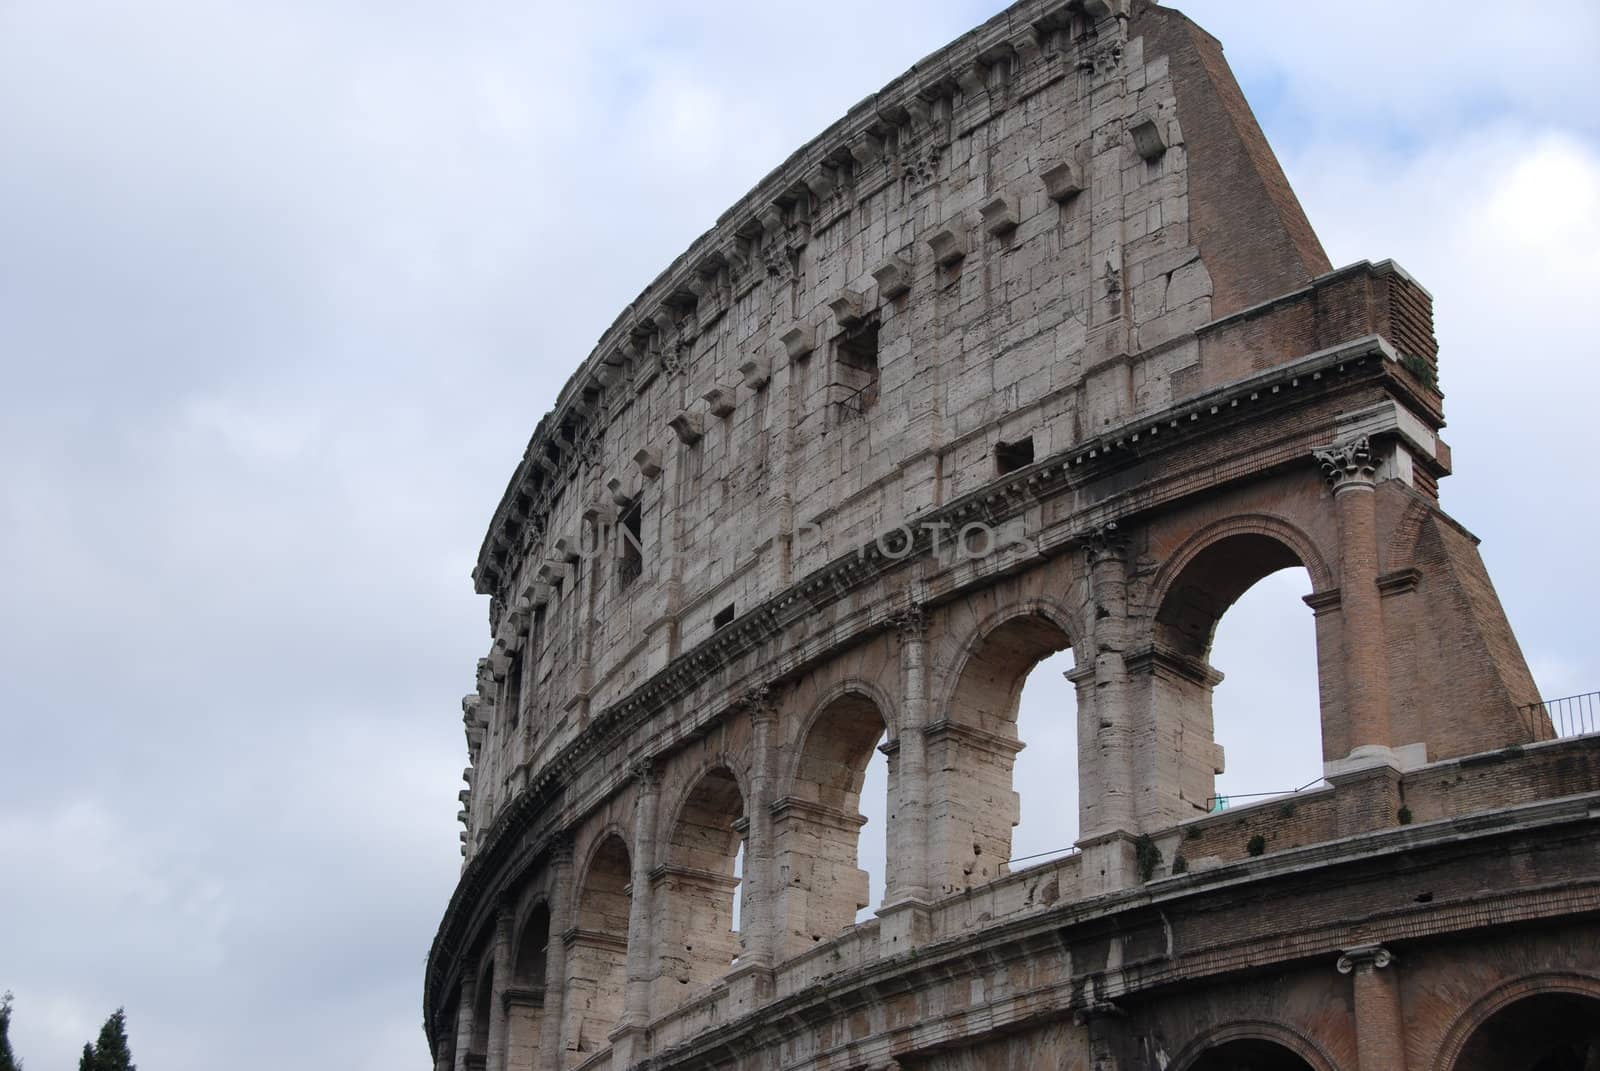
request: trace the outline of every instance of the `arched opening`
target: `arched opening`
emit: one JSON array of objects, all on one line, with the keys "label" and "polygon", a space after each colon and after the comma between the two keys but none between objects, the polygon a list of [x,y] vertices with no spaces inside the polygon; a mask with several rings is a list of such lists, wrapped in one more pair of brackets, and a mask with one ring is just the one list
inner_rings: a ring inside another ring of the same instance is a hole
[{"label": "arched opening", "polygon": [[515,952],[511,981],[504,994],[507,1006],[507,1068],[518,1068],[535,1066],[543,1023],[545,974],[550,936],[550,918],[547,906],[541,903],[532,910],[523,924]]},{"label": "arched opening", "polygon": [[874,916],[877,905],[883,902],[887,886],[888,851],[887,834],[890,814],[888,794],[889,778],[889,762],[884,747],[887,737],[885,733],[875,742],[866,770],[860,794],[860,811],[865,820],[858,837],[857,852],[858,861],[868,877],[866,905],[858,909],[855,920],[859,924]]},{"label": "arched opening", "polygon": [[626,985],[626,956],[631,899],[629,850],[620,835],[607,835],[592,857],[579,890],[576,931],[571,935],[567,958],[567,1045],[571,1054],[593,1053],[609,1046],[609,1034],[619,1022],[624,1005]]},{"label": "arched opening", "polygon": [[1080,828],[1078,809],[1079,785],[1078,758],[1080,746],[1076,687],[1070,677],[1076,666],[1074,651],[1069,647],[1044,657],[1027,673],[1018,704],[1017,735],[1024,748],[1016,757],[1012,780],[1019,799],[1018,825],[1012,830],[1009,870],[1014,871],[1050,863],[1075,851]]},{"label": "arched opening", "polygon": [[[1154,651],[1142,676],[1159,733],[1174,740],[1175,767],[1167,772],[1178,791],[1155,794],[1146,805],[1145,821],[1160,824],[1283,795],[1318,783],[1322,770],[1322,720],[1317,678],[1317,629],[1303,600],[1313,586],[1302,558],[1283,538],[1252,530],[1224,536],[1196,553],[1166,588],[1156,615]],[[1235,678],[1226,684],[1213,659],[1235,669]]]},{"label": "arched opening", "polygon": [[1315,1071],[1308,1062],[1288,1048],[1271,1041],[1259,1039],[1237,1039],[1206,1049],[1190,1066],[1188,1071]]},{"label": "arched opening", "polygon": [[657,976],[658,1006],[667,1007],[686,993],[718,981],[728,971],[740,948],[735,923],[735,907],[740,888],[739,859],[746,829],[744,800],[734,774],[723,766],[704,772],[686,798],[676,818],[666,847],[665,864],[654,874],[658,972]]},{"label": "arched opening", "polygon": [[833,700],[813,722],[803,742],[787,796],[774,807],[774,834],[782,901],[783,941],[786,955],[799,953],[849,926],[870,902],[868,874],[858,866],[861,829],[869,820],[861,814],[861,799],[868,769],[878,744],[887,732],[886,721],[875,702],[864,695],[849,692]]},{"label": "arched opening", "polygon": [[[946,895],[993,880],[1009,872],[1013,857],[1030,856],[1017,864],[1040,863],[1069,849],[1076,834],[1076,777],[1063,787],[1060,768],[1049,768],[1048,759],[1077,754],[1076,700],[1061,673],[1072,665],[1071,641],[1063,629],[1041,613],[1027,613],[999,623],[981,638],[963,663],[947,711],[929,734],[929,767],[935,778],[930,811],[930,882],[936,895]],[[1029,692],[1028,729],[1041,744],[1038,761],[1020,762],[1019,753],[1036,740],[1020,738],[1019,725],[1025,686],[1036,680]],[[1029,851],[1014,851],[1013,832],[1024,814],[1019,788],[1029,788]]]},{"label": "arched opening", "polygon": [[1525,997],[1497,1011],[1471,1033],[1451,1071],[1597,1071],[1600,1067],[1600,1000],[1574,992],[1545,992]]},{"label": "arched opening", "polygon": [[478,979],[474,995],[471,1044],[470,1042],[468,1065],[481,1067],[487,1058],[489,1041],[491,1014],[495,980],[492,962],[485,964]]}]

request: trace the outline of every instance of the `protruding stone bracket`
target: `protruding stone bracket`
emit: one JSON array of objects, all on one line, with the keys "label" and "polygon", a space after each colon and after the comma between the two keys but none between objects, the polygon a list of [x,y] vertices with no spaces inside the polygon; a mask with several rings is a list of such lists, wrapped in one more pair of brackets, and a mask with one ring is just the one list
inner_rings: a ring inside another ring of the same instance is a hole
[{"label": "protruding stone bracket", "polygon": [[745,386],[753,390],[762,389],[771,379],[770,362],[766,357],[755,354],[740,364],[738,368]]},{"label": "protruding stone bracket", "polygon": [[636,466],[645,478],[653,480],[659,477],[662,471],[659,456],[656,451],[646,448],[642,448],[635,453],[633,460]]},{"label": "protruding stone bracket", "polygon": [[871,272],[878,286],[880,301],[892,301],[908,293],[911,288],[912,266],[904,257],[894,255],[887,259]]},{"label": "protruding stone bracket", "polygon": [[1166,153],[1168,147],[1162,132],[1160,123],[1155,117],[1146,115],[1135,118],[1130,125],[1129,131],[1136,151],[1147,162],[1153,162]]},{"label": "protruding stone bracket", "polygon": [[780,334],[778,338],[789,360],[794,361],[809,355],[815,349],[814,328],[808,324],[797,324]]},{"label": "protruding stone bracket", "polygon": [[735,392],[733,387],[715,386],[703,394],[704,399],[708,404],[710,411],[719,418],[725,418],[731,415],[735,409]]},{"label": "protruding stone bracket", "polygon": [[1015,196],[1001,191],[980,206],[980,214],[985,232],[994,237],[1002,237],[1016,230],[1020,221],[1018,202]]},{"label": "protruding stone bracket", "polygon": [[1390,950],[1380,944],[1375,943],[1358,946],[1343,951],[1336,962],[1336,968],[1340,974],[1349,974],[1355,971],[1379,970],[1387,967],[1396,960]]},{"label": "protruding stone bracket", "polygon": [[1056,203],[1064,203],[1075,198],[1086,189],[1086,182],[1081,169],[1072,161],[1064,160],[1040,172],[1040,177],[1044,184],[1047,196]]},{"label": "protruding stone bracket", "polygon": [[862,166],[869,166],[883,158],[884,152],[884,144],[881,138],[869,131],[863,131],[850,141],[849,148],[850,155]]},{"label": "protruding stone bracket", "polygon": [[669,422],[669,426],[681,442],[687,445],[693,445],[701,440],[704,434],[703,417],[698,413],[692,413],[686,410],[680,410]]},{"label": "protruding stone bracket", "polygon": [[840,328],[848,329],[859,325],[864,319],[862,294],[850,289],[843,289],[830,301],[829,306]]},{"label": "protruding stone bracket", "polygon": [[1315,456],[1335,493],[1358,488],[1370,489],[1374,486],[1377,463],[1367,436],[1363,436],[1314,451]]},{"label": "protruding stone bracket", "polygon": [[967,226],[959,218],[948,222],[927,240],[936,262],[941,267],[950,267],[958,263],[966,257],[969,251]]},{"label": "protruding stone bracket", "polygon": [[606,487],[611,497],[612,502],[619,508],[624,509],[632,505],[637,499],[637,494],[630,492],[621,479],[614,477],[607,481]]}]

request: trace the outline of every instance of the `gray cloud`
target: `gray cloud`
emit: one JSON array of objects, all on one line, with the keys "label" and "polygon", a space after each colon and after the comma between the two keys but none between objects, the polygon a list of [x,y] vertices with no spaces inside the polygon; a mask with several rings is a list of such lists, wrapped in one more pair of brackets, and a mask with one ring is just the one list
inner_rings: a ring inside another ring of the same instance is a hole
[{"label": "gray cloud", "polygon": [[[419,1026],[421,961],[457,871],[455,793],[464,756],[456,705],[485,642],[485,608],[466,579],[483,527],[533,424],[595,338],[650,279],[766,171],[858,99],[998,6],[963,2],[901,10],[828,4],[704,5],[684,16],[646,5],[376,5],[50,4],[0,6],[0,415],[0,683],[5,731],[0,762],[0,985],[18,992],[14,1041],[31,1068],[68,1067],[107,1011],[125,1003],[136,1057],[152,1068],[273,1067],[306,1058],[358,1068],[426,1067]],[[1595,597],[1590,426],[1580,408],[1597,366],[1585,319],[1600,201],[1596,134],[1569,117],[1568,94],[1593,84],[1594,12],[1569,3],[1562,35],[1532,37],[1485,6],[1493,37],[1474,30],[1470,11],[1400,17],[1374,0],[1364,12],[1204,3],[1191,12],[1224,39],[1336,261],[1397,255],[1436,293],[1459,476],[1445,485],[1446,502],[1475,530],[1547,692],[1597,684],[1581,626]],[[1317,762],[1307,679],[1310,622],[1289,578],[1266,583],[1225,620],[1215,660],[1230,676],[1217,695],[1234,792]],[[1047,663],[1026,694],[1018,852],[1070,842],[1073,804],[1058,775],[1071,753],[1070,690]],[[1389,34],[1374,46],[1364,31],[1381,15]]]}]

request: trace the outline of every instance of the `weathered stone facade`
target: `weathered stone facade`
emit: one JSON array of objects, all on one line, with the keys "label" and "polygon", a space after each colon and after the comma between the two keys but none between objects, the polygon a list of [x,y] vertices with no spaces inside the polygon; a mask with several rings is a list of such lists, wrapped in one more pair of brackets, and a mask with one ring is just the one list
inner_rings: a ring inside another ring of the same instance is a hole
[{"label": "weathered stone facade", "polygon": [[[1439,509],[1437,481],[1449,471],[1429,293],[1391,262],[1332,269],[1212,39],[1178,13],[1138,0],[1023,0],[867,99],[739,202],[618,319],[539,425],[489,528],[474,579],[491,601],[492,648],[464,705],[470,760],[462,799],[464,870],[428,959],[424,1019],[439,1071],[586,1068],[1155,1068],[1482,1069],[1600,1046],[1600,748],[1595,737],[1547,740],[1533,682],[1469,534]],[[1259,578],[1292,565],[1310,573],[1327,787],[1284,802],[1207,814],[1224,753],[1212,737],[1210,642],[1220,615]],[[1063,860],[1010,872],[1017,698],[1030,668],[1069,647],[1077,663],[1081,850]],[[854,924],[868,888],[856,856],[863,772],[883,738],[890,772],[888,891],[872,922]]]}]

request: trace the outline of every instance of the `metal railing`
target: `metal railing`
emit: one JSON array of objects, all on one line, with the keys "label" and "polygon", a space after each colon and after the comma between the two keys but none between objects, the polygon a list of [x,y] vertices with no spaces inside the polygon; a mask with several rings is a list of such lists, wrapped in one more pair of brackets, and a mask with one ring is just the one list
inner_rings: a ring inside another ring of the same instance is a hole
[{"label": "metal railing", "polygon": [[1534,743],[1600,732],[1600,691],[1542,701],[1521,707],[1520,712]]},{"label": "metal railing", "polygon": [[1267,792],[1237,793],[1222,795],[1213,795],[1207,798],[1206,813],[1213,814],[1229,809],[1233,801],[1291,797],[1323,785],[1325,780],[1321,776],[1297,788]]}]

